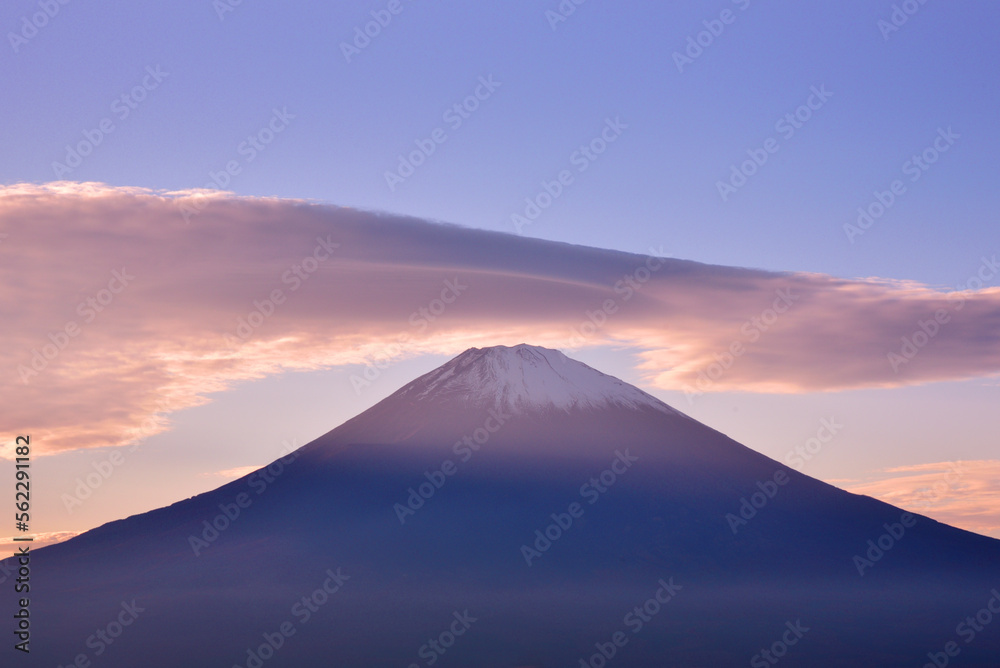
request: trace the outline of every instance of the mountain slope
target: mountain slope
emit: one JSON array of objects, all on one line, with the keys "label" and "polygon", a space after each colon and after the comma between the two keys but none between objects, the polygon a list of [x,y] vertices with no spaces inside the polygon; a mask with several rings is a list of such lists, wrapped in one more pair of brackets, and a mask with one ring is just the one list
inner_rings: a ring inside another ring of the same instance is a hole
[{"label": "mountain slope", "polygon": [[[602,665],[600,652],[627,666],[687,666],[772,665],[761,652],[791,636],[781,665],[921,665],[956,637],[956,623],[984,607],[1000,583],[1000,541],[958,530],[866,497],[853,495],[785,468],[624,383],[550,350],[525,345],[469,350],[286,458],[218,489],[157,511],[115,522],[37,553],[34,564],[41,586],[33,602],[39,636],[32,660],[67,663],[79,652],[110,666],[255,666],[297,666],[527,666]],[[144,612],[99,657],[86,640],[134,599]],[[985,628],[961,648],[962,665],[991,665],[1000,650],[1000,625]]]}]

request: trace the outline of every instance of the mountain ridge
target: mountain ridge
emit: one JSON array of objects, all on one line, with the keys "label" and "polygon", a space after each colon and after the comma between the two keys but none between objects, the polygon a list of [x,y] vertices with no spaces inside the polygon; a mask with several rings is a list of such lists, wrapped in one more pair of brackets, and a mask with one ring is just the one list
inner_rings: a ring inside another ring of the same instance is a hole
[{"label": "mountain ridge", "polygon": [[[334,598],[277,651],[265,667],[317,665],[324,660],[342,666],[411,665],[420,644],[440,633],[439,623],[466,609],[479,620],[440,665],[516,666],[577,665],[614,631],[622,614],[648,599],[660,579],[681,585],[674,600],[621,650],[621,666],[744,665],[788,619],[802,619],[812,630],[781,665],[918,665],[949,638],[955,621],[981,608],[984,593],[1000,581],[1000,542],[914,515],[902,523],[902,509],[844,491],[799,473],[678,412],[657,408],[613,378],[548,350],[527,345],[467,351],[279,461],[204,494],[110,524],[32,554],[46,586],[33,596],[33,611],[51,632],[36,656],[50,663],[67,660],[124,599],[149,610],[100,660],[107,666],[248,665],[247,656],[288,617],[289,605],[315,589],[329,570],[350,577]],[[1000,651],[1000,637],[985,635],[963,651],[963,665],[987,665]],[[586,387],[539,398],[536,389],[570,385],[578,370]],[[516,391],[490,397],[498,382]],[[269,484],[250,484],[267,467]],[[405,524],[394,508],[409,503]],[[470,401],[467,388],[487,393]]]}]

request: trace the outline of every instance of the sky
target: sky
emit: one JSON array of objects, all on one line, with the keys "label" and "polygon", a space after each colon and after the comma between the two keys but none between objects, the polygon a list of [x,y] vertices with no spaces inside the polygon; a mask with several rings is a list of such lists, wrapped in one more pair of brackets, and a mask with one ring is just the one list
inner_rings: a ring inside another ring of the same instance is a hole
[{"label": "sky", "polygon": [[[4,437],[30,429],[41,435],[36,530],[62,536],[206,491],[329,430],[470,345],[529,343],[562,347],[571,356],[638,385],[703,422],[780,461],[812,442],[796,468],[832,483],[915,508],[965,528],[1000,536],[996,448],[998,249],[996,230],[997,7],[976,3],[845,2],[833,4],[735,2],[637,3],[286,2],[218,1],[59,3],[16,1],[0,7],[3,144],[0,167],[4,399],[17,409],[0,424]],[[671,258],[633,300],[582,342],[569,335],[642,260],[628,253]],[[24,383],[17,370],[50,335],[73,319],[83,330],[43,374]],[[274,287],[285,288],[289,302],[259,332],[235,347],[223,337]],[[470,294],[419,332],[408,319],[453,279],[470,274]],[[316,250],[323,225],[344,235],[293,295],[283,273]],[[942,309],[946,320],[913,359],[894,366],[886,358]],[[748,347],[724,373],[694,396],[698,376],[737,342]],[[77,305],[105,289],[124,288],[89,323]],[[395,355],[368,386],[351,381],[388,350]],[[77,482],[99,470],[113,471],[84,499]],[[752,321],[781,306],[788,308],[767,332]],[[803,297],[776,304],[784,287]]]}]

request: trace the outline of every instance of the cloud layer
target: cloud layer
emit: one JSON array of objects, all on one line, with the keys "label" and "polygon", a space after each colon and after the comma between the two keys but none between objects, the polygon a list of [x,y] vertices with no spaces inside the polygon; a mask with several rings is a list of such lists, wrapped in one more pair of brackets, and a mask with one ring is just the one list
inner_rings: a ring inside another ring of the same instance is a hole
[{"label": "cloud layer", "polygon": [[896,506],[928,516],[948,524],[1000,539],[1000,460],[981,460],[932,463],[890,468],[868,481],[830,481],[849,491],[874,497]]},{"label": "cloud layer", "polygon": [[920,284],[872,279],[850,280],[815,274],[766,272],[602,250],[304,202],[244,198],[200,191],[168,193],[91,184],[61,183],[0,187],[0,311],[4,324],[0,361],[3,441],[28,430],[50,451],[124,444],[165,429],[165,414],[201,403],[233,382],[293,369],[307,370],[431,352],[456,354],[468,347],[527,342],[566,350],[611,342],[633,346],[652,386],[695,393],[722,390],[794,392],[894,386],[1000,373],[1000,291],[995,258],[991,253],[970,274],[964,290],[945,293]]}]

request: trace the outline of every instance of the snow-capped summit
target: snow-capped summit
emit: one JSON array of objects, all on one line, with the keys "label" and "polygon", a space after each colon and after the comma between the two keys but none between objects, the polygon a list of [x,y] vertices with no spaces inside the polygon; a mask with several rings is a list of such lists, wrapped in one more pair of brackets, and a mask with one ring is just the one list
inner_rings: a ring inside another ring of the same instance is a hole
[{"label": "snow-capped summit", "polygon": [[675,410],[656,398],[617,378],[607,375],[568,357],[558,350],[524,344],[513,346],[501,346],[470,349],[433,371],[419,378],[401,390],[400,395],[416,400],[456,398],[482,405],[490,405],[512,413],[550,409],[562,410],[603,408],[613,406],[636,409],[649,408],[676,415]]}]

